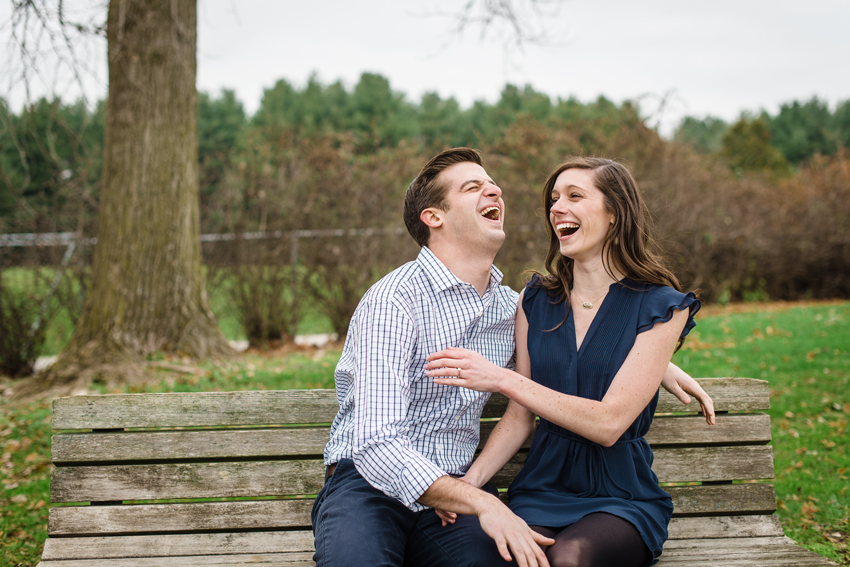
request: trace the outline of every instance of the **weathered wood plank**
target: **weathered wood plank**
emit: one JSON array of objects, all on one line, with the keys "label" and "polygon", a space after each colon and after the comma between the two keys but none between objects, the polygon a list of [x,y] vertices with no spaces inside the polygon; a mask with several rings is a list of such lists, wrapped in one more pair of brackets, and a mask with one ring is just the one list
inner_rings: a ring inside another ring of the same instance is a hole
[{"label": "weathered wood plank", "polygon": [[167,532],[264,530],[286,528],[308,528],[310,524],[310,513],[314,499],[303,499],[211,502],[101,506],[72,506],[52,507],[49,512],[48,531],[50,536],[88,535],[116,535],[151,532]]},{"label": "weathered wood plank", "polygon": [[741,446],[736,447],[672,448],[661,448],[653,450],[655,459],[652,467],[660,482],[720,481],[754,479],[772,479],[774,475],[773,453],[771,446]]},{"label": "weathered wood plank", "polygon": [[[238,497],[314,494],[323,486],[324,465],[318,460],[113,465],[57,467],[53,469],[51,484],[51,502],[89,502],[162,499]],[[760,446],[677,448],[656,450],[653,468],[662,482],[714,481],[769,478],[773,476],[772,448]],[[498,488],[507,487],[521,467],[526,455],[518,454],[494,477],[493,482]]]},{"label": "weathered wood plank", "polygon": [[767,483],[749,483],[745,484],[737,484],[706,486],[683,486],[663,487],[672,497],[674,508],[674,517],[737,514],[772,514],[776,509],[776,498],[774,485]]},{"label": "weathered wood plank", "polygon": [[266,567],[315,567],[311,553],[293,552],[288,553],[205,556],[134,558],[95,560],[91,559],[47,561],[40,563],[40,567],[209,567],[243,565],[260,565]]},{"label": "weathered wood plank", "polygon": [[[740,446],[736,447],[661,448],[654,450],[653,470],[659,478],[659,482],[705,482],[759,479],[770,479],[774,476],[772,446]],[[526,456],[523,452],[513,458],[493,477],[492,482],[498,488],[506,488],[521,469]]]},{"label": "weathered wood plank", "polygon": [[157,557],[171,557],[201,555],[228,555],[294,552],[309,553],[314,552],[313,535],[311,531],[276,531],[270,532],[150,535],[136,536],[52,538],[46,540],[42,560],[128,558]]},{"label": "weathered wood plank", "polygon": [[96,502],[107,501],[268,496],[318,493],[324,482],[324,466],[320,460],[302,461],[267,461],[171,464],[58,467],[53,470],[50,488],[51,502]]},{"label": "weathered wood plank", "polygon": [[[48,532],[51,536],[90,535],[115,535],[152,532],[180,532],[226,530],[233,531],[309,527],[313,499],[297,499],[293,500],[273,500],[98,506],[74,506],[52,507],[49,512]],[[772,484],[739,484],[734,485],[666,487],[673,499],[675,516],[746,514],[771,514],[776,508],[775,492]]]},{"label": "weathered wood plank", "polygon": [[329,427],[307,428],[244,429],[157,431],[110,433],[59,433],[52,437],[52,459],[54,463],[69,463],[170,460],[211,459],[321,455],[329,438]]},{"label": "weathered wood plank", "polygon": [[782,537],[784,533],[779,520],[776,516],[757,515],[749,516],[677,517],[671,520],[668,529],[670,540],[685,539],[743,538],[760,537]]},{"label": "weathered wood plank", "polygon": [[216,426],[245,426],[311,423],[331,423],[338,409],[335,390],[287,390],[283,391],[257,391],[143,394],[118,394],[98,396],[81,396],[58,398],[53,401],[53,426],[54,430],[73,429],[154,428],[163,427]]},{"label": "weathered wood plank", "polygon": [[669,540],[665,545],[659,565],[670,566],[712,566],[720,564],[725,565],[763,567],[791,565],[816,567],[825,566],[834,566],[834,563],[797,545],[788,538],[784,537],[760,537],[746,538]]},{"label": "weathered wood plank", "polygon": [[[335,390],[288,390],[284,391],[257,391],[147,394],[121,394],[56,398],[53,405],[53,428],[57,430],[76,429],[155,428],[202,426],[249,426],[331,422],[338,408]],[[721,411],[761,410],[769,408],[767,381],[742,378],[708,378],[698,380],[714,400],[716,410]],[[661,413],[687,411],[687,407],[662,390],[657,411]],[[494,395],[485,408],[483,417],[501,417],[508,401],[500,395]]]},{"label": "weathered wood plank", "polygon": [[[245,458],[321,455],[329,437],[329,427],[311,427],[258,429],[186,430],[103,433],[56,433],[52,439],[52,458],[54,463],[68,463]],[[681,444],[688,445],[708,445],[724,443],[763,443],[770,440],[770,417],[765,414],[718,415],[717,425],[709,427],[701,417],[658,417],[646,437],[650,444],[663,445]],[[481,426],[481,448],[497,423],[485,422]],[[524,447],[530,443],[530,436]]]},{"label": "weathered wood plank", "polygon": [[[764,410],[769,409],[769,393],[768,382],[764,380],[745,378],[698,378],[697,380],[707,393],[712,397],[716,411],[741,411]],[[656,413],[689,412],[694,413],[699,411],[699,405],[694,401],[687,407],[673,396],[662,389],[660,393]],[[487,418],[501,417],[506,409],[508,401],[506,397],[500,394],[493,394],[485,406],[482,417]]]},{"label": "weathered wood plank", "polygon": [[683,445],[764,444],[771,441],[770,415],[757,413],[755,414],[734,414],[717,416],[716,425],[708,426],[703,417],[656,417],[645,438],[653,447],[661,445]]},{"label": "weathered wood plank", "polygon": [[[770,408],[768,382],[764,380],[745,378],[701,378],[697,380],[707,393],[712,397],[716,411],[742,411],[765,410]],[[673,396],[662,389],[660,393],[656,413],[663,413],[688,411],[689,406],[684,405]],[[698,403],[693,400],[690,406],[694,406],[691,411],[699,411]]]}]

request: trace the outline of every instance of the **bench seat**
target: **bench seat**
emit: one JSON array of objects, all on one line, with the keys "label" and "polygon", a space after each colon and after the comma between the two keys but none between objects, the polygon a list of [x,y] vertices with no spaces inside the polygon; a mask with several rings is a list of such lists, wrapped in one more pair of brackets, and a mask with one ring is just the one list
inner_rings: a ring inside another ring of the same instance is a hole
[{"label": "bench seat", "polygon": [[[48,531],[40,567],[104,566],[127,567],[226,565],[313,566],[310,515],[314,495],[322,486],[324,469],[321,456],[337,406],[334,390],[105,395],[61,398],[54,401],[51,494]],[[674,501],[674,517],[659,565],[823,566],[835,564],[787,539],[775,513],[776,495],[771,480],[774,470],[769,416],[760,412],[770,406],[766,381],[737,378],[699,379],[716,403],[718,425],[711,427],[663,391],[648,439],[656,455],[653,469]],[[485,408],[481,426],[483,444],[506,407],[507,399],[495,395]],[[521,467],[526,455],[522,451],[492,479],[498,488],[506,488]]]}]

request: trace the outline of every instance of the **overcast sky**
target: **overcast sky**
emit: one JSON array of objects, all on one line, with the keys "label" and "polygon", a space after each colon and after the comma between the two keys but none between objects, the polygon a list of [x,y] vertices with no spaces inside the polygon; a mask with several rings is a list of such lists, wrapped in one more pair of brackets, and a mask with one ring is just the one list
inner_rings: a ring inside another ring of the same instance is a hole
[{"label": "overcast sky", "polygon": [[[365,70],[387,76],[393,88],[415,101],[428,90],[455,97],[464,107],[479,99],[495,101],[505,83],[529,84],[555,98],[574,96],[585,102],[602,95],[614,100],[641,99],[645,114],[657,114],[661,98],[667,97],[661,125],[667,131],[685,115],[715,115],[731,121],[743,110],[777,112],[780,103],[819,96],[833,107],[850,96],[850,0],[714,0],[707,2],[680,0],[566,0],[556,14],[545,17],[550,43],[505,48],[502,30],[492,29],[482,39],[480,28],[470,27],[461,37],[450,34],[455,21],[435,14],[457,11],[467,0],[297,0],[199,0],[198,88],[214,93],[223,88],[233,89],[250,113],[257,109],[264,90],[283,78],[300,87],[314,71],[323,83],[341,80],[350,88]],[[105,95],[105,71],[91,91],[95,98]],[[517,5],[527,5],[529,0],[516,0]]]}]

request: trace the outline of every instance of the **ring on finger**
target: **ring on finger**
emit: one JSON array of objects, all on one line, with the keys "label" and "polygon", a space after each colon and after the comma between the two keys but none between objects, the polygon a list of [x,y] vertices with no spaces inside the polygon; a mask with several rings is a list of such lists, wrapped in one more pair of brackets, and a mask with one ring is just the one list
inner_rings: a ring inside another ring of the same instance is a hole
[{"label": "ring on finger", "polygon": [[457,378],[461,378],[461,369],[459,366],[457,369],[458,373]]}]

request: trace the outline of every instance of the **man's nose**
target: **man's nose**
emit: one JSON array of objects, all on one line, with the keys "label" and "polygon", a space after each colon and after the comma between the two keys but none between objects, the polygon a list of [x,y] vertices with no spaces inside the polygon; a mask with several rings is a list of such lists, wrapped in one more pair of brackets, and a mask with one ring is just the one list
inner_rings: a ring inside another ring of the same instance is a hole
[{"label": "man's nose", "polygon": [[492,196],[497,198],[501,196],[502,192],[499,186],[492,182],[488,182],[486,186],[485,193],[488,196]]}]

